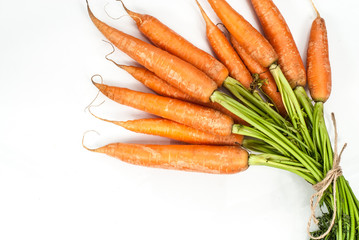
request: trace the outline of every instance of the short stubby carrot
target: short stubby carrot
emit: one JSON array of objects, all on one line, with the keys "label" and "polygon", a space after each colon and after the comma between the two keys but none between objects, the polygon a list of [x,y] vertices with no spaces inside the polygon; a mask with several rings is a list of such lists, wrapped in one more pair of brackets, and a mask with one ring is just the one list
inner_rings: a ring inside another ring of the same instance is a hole
[{"label": "short stubby carrot", "polygon": [[317,11],[317,18],[313,21],[311,29],[310,36],[307,53],[307,65],[308,87],[310,91],[311,96],[314,101],[321,102],[326,102],[330,95],[332,86],[331,73],[331,68],[329,59],[329,55],[327,33],[325,21],[324,19],[320,17],[319,13]]},{"label": "short stubby carrot", "polygon": [[234,174],[246,170],[248,167],[248,153],[244,150],[238,147],[232,146],[218,146],[196,145],[156,145],[138,144],[112,143],[96,149],[90,149],[84,146],[87,149],[94,152],[103,153],[131,164],[149,167],[168,169],[217,174]]},{"label": "short stubby carrot", "polygon": [[203,131],[218,135],[226,136],[231,134],[233,123],[232,118],[216,110],[191,103],[171,98],[160,96],[154,94],[135,91],[129,89],[109,86],[93,82],[96,87],[107,97],[121,104],[128,106],[172,120],[194,128]]},{"label": "short stubby carrot", "polygon": [[136,79],[141,82],[146,86],[158,94],[162,96],[169,97],[189,102],[212,108],[221,112],[231,117],[234,121],[234,122],[243,124],[247,125],[247,123],[236,115],[229,111],[218,103],[211,102],[207,103],[201,103],[196,99],[190,96],[161,79],[153,73],[144,68],[132,66],[118,65],[120,64],[114,63],[118,66],[126,71],[130,74]]},{"label": "short stubby carrot", "polygon": [[153,43],[157,46],[166,51],[190,63],[205,73],[216,82],[218,86],[221,86],[223,82],[228,76],[228,70],[222,63],[206,52],[198,48],[168,27],[153,16],[137,13],[129,10],[123,5],[128,14],[133,18],[137,25],[139,30]]},{"label": "short stubby carrot", "polygon": [[230,34],[230,40],[234,48],[237,52],[249,70],[253,74],[258,74],[259,78],[264,81],[263,85],[260,87],[263,91],[276,107],[281,115],[284,116],[287,114],[280,92],[278,90],[276,83],[268,69],[263,67],[246,52],[240,45],[237,40]]},{"label": "short stubby carrot", "polygon": [[212,22],[203,9],[197,0],[196,0],[206,24],[206,29],[207,37],[212,48],[219,59],[229,70],[229,75],[237,80],[244,86],[249,90],[253,79],[251,75],[248,70],[231,45],[226,37],[220,29]]},{"label": "short stubby carrot", "polygon": [[126,129],[134,132],[146,134],[159,136],[169,138],[187,143],[201,145],[237,145],[241,144],[243,140],[243,136],[236,134],[232,134],[228,136],[221,136],[212,134],[202,131],[193,128],[167,119],[156,118],[146,119],[141,119],[126,121],[114,121],[101,118],[94,115],[95,117],[105,121],[113,123]]},{"label": "short stubby carrot", "polygon": [[297,47],[290,30],[285,20],[276,6],[272,0],[251,0],[252,5],[260,22],[267,39],[268,39],[278,55],[278,62],[281,67],[283,73],[293,89],[298,86],[306,87],[306,71],[301,57]]},{"label": "short stubby carrot", "polygon": [[95,26],[103,33],[103,35],[119,49],[154,73],[162,79],[179,88],[184,92],[202,102],[209,102],[209,99],[212,94],[217,88],[217,84],[203,72],[192,65],[169,53],[143,41],[109,26],[95,17],[88,6],[88,13]]},{"label": "short stubby carrot", "polygon": [[211,6],[228,30],[246,51],[264,67],[268,67],[279,59],[277,54],[269,42],[247,21],[237,12],[224,0],[208,0]]}]

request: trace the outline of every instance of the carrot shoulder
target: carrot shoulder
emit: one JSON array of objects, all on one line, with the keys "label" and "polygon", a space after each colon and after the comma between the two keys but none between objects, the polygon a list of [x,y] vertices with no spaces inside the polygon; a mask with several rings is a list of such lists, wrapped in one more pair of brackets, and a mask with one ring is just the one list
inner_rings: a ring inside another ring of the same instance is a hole
[{"label": "carrot shoulder", "polygon": [[289,82],[292,88],[295,88],[297,86],[301,86],[305,87],[306,83],[306,72],[304,65],[297,47],[289,28],[285,20],[276,6],[272,0],[251,0],[252,4],[257,15],[261,23],[261,25],[267,38],[277,53],[279,58],[278,57],[278,62],[286,78]]},{"label": "carrot shoulder", "polygon": [[307,56],[307,64],[308,86],[311,95],[313,100],[317,101],[326,102],[330,95],[331,91],[332,84],[331,75],[331,68],[329,58],[329,52],[328,45],[327,32],[325,22],[325,20],[318,14],[317,18],[313,21],[311,29],[309,42]]},{"label": "carrot shoulder", "polygon": [[97,28],[102,32],[104,36],[118,48],[142,65],[172,85],[181,89],[186,93],[202,102],[209,102],[209,98],[217,87],[216,83],[204,73],[192,65],[167,52],[164,51],[152,45],[142,41],[134,37],[124,33],[109,26],[98,19],[93,15],[89,7],[88,8],[89,16]]},{"label": "carrot shoulder", "polygon": [[237,12],[224,0],[208,0],[213,9],[226,27],[229,31],[245,50],[264,67],[268,67],[276,61],[278,60],[278,56],[273,48],[269,42],[248,22]]},{"label": "carrot shoulder", "polygon": [[246,170],[248,167],[248,153],[244,150],[240,148],[232,146],[217,146],[195,145],[156,145],[136,144],[114,143],[95,149],[89,149],[84,146],[87,149],[94,152],[103,153],[131,164],[158,168],[179,170],[219,174],[231,174],[240,172]]},{"label": "carrot shoulder", "polygon": [[172,120],[194,128],[203,131],[219,135],[226,136],[231,134],[233,122],[232,118],[218,111],[205,107],[171,98],[159,96],[154,94],[139,92],[123,88],[108,86],[103,84],[95,83],[94,84],[105,96],[121,104],[128,106]]},{"label": "carrot shoulder", "polygon": [[244,86],[249,90],[252,81],[252,77],[248,70],[231,45],[224,34],[222,32],[210,19],[204,11],[200,4],[196,0],[206,24],[207,37],[213,50],[221,62],[226,66],[229,71],[229,75],[239,81]]},{"label": "carrot shoulder", "polygon": [[129,10],[124,6],[125,9],[137,24],[138,28],[149,40],[157,46],[166,51],[190,63],[205,73],[216,82],[218,86],[221,86],[223,82],[228,76],[228,71],[224,65],[212,56],[204,51],[198,48],[161,22],[156,18],[152,16],[138,13]]},{"label": "carrot shoulder", "polygon": [[259,78],[265,82],[261,87],[261,89],[275,105],[281,115],[283,116],[287,115],[280,92],[278,90],[276,83],[268,69],[263,67],[246,52],[233,37],[231,34],[230,39],[232,44],[235,49],[249,70],[253,74],[258,74]]}]

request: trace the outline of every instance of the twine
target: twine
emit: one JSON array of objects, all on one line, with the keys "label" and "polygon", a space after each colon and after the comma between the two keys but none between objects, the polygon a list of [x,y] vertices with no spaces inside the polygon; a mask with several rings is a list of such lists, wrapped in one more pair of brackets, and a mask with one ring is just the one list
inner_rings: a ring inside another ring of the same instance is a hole
[{"label": "twine", "polygon": [[[339,155],[338,154],[338,135],[336,121],[334,113],[331,114],[335,132],[334,149],[334,154],[333,165],[332,170],[328,171],[324,179],[320,182],[312,186],[317,192],[311,196],[310,202],[311,210],[311,214],[310,218],[308,222],[307,231],[310,238],[315,240],[322,239],[328,235],[332,229],[335,223],[337,207],[336,198],[336,186],[338,177],[342,176],[342,170],[340,166],[341,156],[343,152],[347,145],[346,142],[344,145]],[[330,225],[326,232],[321,235],[322,236],[316,237],[312,236],[310,232],[310,228],[312,220],[316,224],[320,223],[315,216],[315,210],[324,194],[330,185],[333,185],[333,195],[334,199],[333,214],[332,220]]]}]

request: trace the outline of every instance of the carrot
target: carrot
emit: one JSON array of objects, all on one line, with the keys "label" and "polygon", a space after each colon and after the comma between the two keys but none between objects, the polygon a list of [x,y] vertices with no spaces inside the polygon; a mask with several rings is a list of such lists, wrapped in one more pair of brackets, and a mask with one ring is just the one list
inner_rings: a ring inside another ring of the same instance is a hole
[{"label": "carrot", "polygon": [[278,57],[278,62],[286,78],[289,82],[292,88],[295,88],[297,86],[301,86],[305,87],[306,83],[306,71],[304,65],[297,47],[289,28],[285,20],[276,6],[272,0],[251,0],[252,5],[260,21],[262,27],[267,38],[277,53],[279,58]]},{"label": "carrot", "polygon": [[248,153],[243,149],[233,146],[218,146],[196,145],[159,145],[137,144],[115,143],[106,145],[102,147],[94,149],[89,149],[82,143],[84,148],[90,151],[106,154],[131,164],[158,168],[179,170],[219,174],[231,174],[240,172],[246,170],[248,167]]},{"label": "carrot", "polygon": [[205,73],[216,82],[218,86],[221,86],[223,82],[228,76],[228,71],[224,65],[216,59],[204,51],[198,48],[178,34],[154,17],[153,16],[136,13],[127,9],[121,1],[125,10],[136,23],[140,31],[154,44],[164,50],[190,63]]},{"label": "carrot", "polygon": [[179,88],[184,92],[202,102],[210,102],[209,98],[217,87],[216,83],[204,73],[192,65],[167,52],[164,51],[152,45],[142,41],[132,36],[126,34],[107,25],[95,17],[91,11],[88,5],[87,6],[89,15],[94,24],[103,34],[106,38],[122,51],[154,73],[162,79]]},{"label": "carrot", "polygon": [[253,79],[251,75],[229,42],[226,37],[218,27],[212,22],[203,9],[197,0],[196,1],[198,6],[205,21],[206,25],[206,29],[207,37],[212,48],[219,59],[229,70],[229,75],[239,81],[244,86],[249,90]]},{"label": "carrot", "polygon": [[123,88],[109,86],[93,82],[94,85],[107,97],[121,104],[128,106],[172,120],[194,128],[203,131],[218,135],[226,136],[231,134],[233,120],[228,116],[218,111],[205,107],[172,98],[164,97],[153,94],[139,92]]},{"label": "carrot", "polygon": [[268,67],[272,64],[278,60],[278,56],[273,48],[269,42],[248,22],[237,12],[224,0],[208,0],[208,1],[213,9],[226,27],[233,36],[248,53],[264,67]]},{"label": "carrot", "polygon": [[330,95],[331,91],[332,84],[331,77],[331,70],[329,58],[328,42],[327,35],[325,20],[321,18],[319,13],[316,8],[317,18],[313,21],[311,29],[309,43],[307,53],[307,64],[308,86],[311,95],[313,100],[319,102],[326,102]]},{"label": "carrot", "polygon": [[249,70],[253,74],[258,74],[259,78],[265,82],[261,87],[261,89],[275,105],[281,115],[284,116],[287,114],[279,91],[278,91],[276,83],[268,69],[263,67],[246,52],[239,44],[237,40],[230,34],[230,40],[234,48],[237,52]]},{"label": "carrot", "polygon": [[162,96],[169,97],[189,102],[212,108],[221,112],[231,117],[236,123],[240,123],[245,125],[249,125],[246,122],[219,104],[214,102],[204,103],[199,102],[198,100],[186,94],[179,89],[172,86],[158,77],[153,73],[143,68],[139,67],[132,66],[120,65],[113,61],[109,59],[111,61],[119,67],[126,71],[139,81],[152,90],[158,94]]},{"label": "carrot", "polygon": [[198,103],[199,101],[196,99],[186,94],[180,90],[174,87],[158,77],[153,73],[144,68],[139,67],[122,65],[118,65],[118,66],[130,74],[136,79],[155,92],[162,96],[170,97],[186,101]]},{"label": "carrot", "polygon": [[243,137],[242,135],[234,134],[227,136],[221,136],[212,134],[198,130],[176,122],[170,120],[157,118],[153,119],[142,119],[127,121],[113,121],[101,118],[95,115],[90,111],[93,116],[101,120],[109,122],[122,127],[128,130],[139,133],[154,135],[165,137],[191,144],[206,145],[237,145],[242,143]]}]

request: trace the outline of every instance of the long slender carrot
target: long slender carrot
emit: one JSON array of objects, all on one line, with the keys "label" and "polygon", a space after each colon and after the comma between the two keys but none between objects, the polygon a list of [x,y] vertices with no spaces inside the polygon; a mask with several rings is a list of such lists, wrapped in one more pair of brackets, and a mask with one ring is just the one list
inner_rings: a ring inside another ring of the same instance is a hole
[{"label": "long slender carrot", "polygon": [[139,81],[158,94],[162,96],[169,97],[189,102],[212,108],[221,112],[229,116],[237,123],[248,125],[247,123],[236,115],[229,111],[218,103],[211,102],[207,103],[202,103],[178,89],[172,86],[158,77],[153,73],[145,69],[140,67],[120,65],[111,60],[115,64],[129,73],[135,78]]},{"label": "long slender carrot", "polygon": [[204,72],[216,82],[218,86],[221,86],[223,82],[228,76],[228,71],[224,65],[216,59],[204,51],[198,48],[161,22],[155,17],[134,12],[127,9],[122,2],[124,8],[129,15],[136,23],[140,31],[154,44],[162,49],[188,62]]},{"label": "long slender carrot", "polygon": [[248,153],[244,150],[238,147],[232,146],[218,146],[196,145],[156,145],[138,144],[114,143],[95,149],[89,149],[83,143],[83,147],[90,151],[106,154],[131,164],[158,168],[179,170],[219,174],[231,174],[240,172],[246,170],[248,167]]},{"label": "long slender carrot", "polygon": [[172,120],[194,128],[200,130],[218,135],[226,136],[231,134],[233,122],[232,118],[216,110],[172,98],[164,97],[153,94],[139,92],[123,88],[109,86],[93,82],[94,85],[107,97],[121,104],[136,108],[140,110],[160,116],[164,118]]},{"label": "long slender carrot", "polygon": [[306,83],[306,71],[301,57],[295,42],[288,26],[285,20],[276,6],[272,0],[251,0],[252,5],[261,23],[261,25],[267,38],[277,53],[279,58],[278,57],[278,62],[286,78],[290,83],[292,88],[295,88],[297,86],[301,86],[305,87]]},{"label": "long slender carrot", "polygon": [[103,34],[106,38],[122,51],[154,73],[162,79],[179,88],[184,92],[202,102],[209,102],[209,98],[217,87],[216,83],[204,73],[189,63],[182,60],[177,57],[154,46],[113,28],[104,23],[95,17],[87,4],[89,15],[94,24]]},{"label": "long slender carrot", "polygon": [[197,103],[199,102],[197,99],[190,96],[178,89],[169,84],[165,81],[160,78],[153,73],[148,70],[144,68],[132,66],[122,65],[117,65],[121,68],[130,74],[136,79],[155,92],[162,96],[170,97],[186,101]]},{"label": "long slender carrot", "polygon": [[236,134],[232,134],[228,136],[222,136],[216,135],[201,131],[185,125],[166,119],[157,118],[151,119],[142,119],[126,121],[113,121],[101,118],[97,116],[90,112],[93,116],[101,120],[109,122],[122,127],[128,130],[139,133],[161,136],[164,137],[169,138],[187,143],[201,145],[236,145],[241,144],[243,140],[243,136]]},{"label": "long slender carrot", "polygon": [[308,86],[311,95],[314,101],[320,102],[326,102],[330,95],[331,91],[332,84],[331,75],[331,68],[329,58],[328,42],[327,35],[327,31],[325,21],[323,18],[321,18],[319,13],[315,8],[317,15],[316,19],[313,21],[311,29],[309,43],[307,53],[307,66]]},{"label": "long slender carrot", "polygon": [[283,117],[287,114],[279,91],[278,91],[276,83],[268,69],[263,67],[246,52],[240,45],[237,40],[230,34],[230,40],[234,48],[237,52],[249,70],[253,74],[258,74],[260,79],[265,81],[261,87],[261,89],[275,105],[278,110]]},{"label": "long slender carrot", "polygon": [[206,25],[206,29],[207,37],[212,48],[219,59],[229,70],[229,75],[239,81],[244,86],[249,90],[253,79],[251,75],[248,70],[231,45],[226,37],[220,29],[212,22],[203,9],[197,0],[196,1],[198,6],[205,21]]},{"label": "long slender carrot", "polygon": [[211,6],[228,30],[246,51],[264,67],[268,67],[272,64],[278,60],[278,56],[273,48],[269,42],[248,22],[237,12],[224,0],[208,0]]}]

